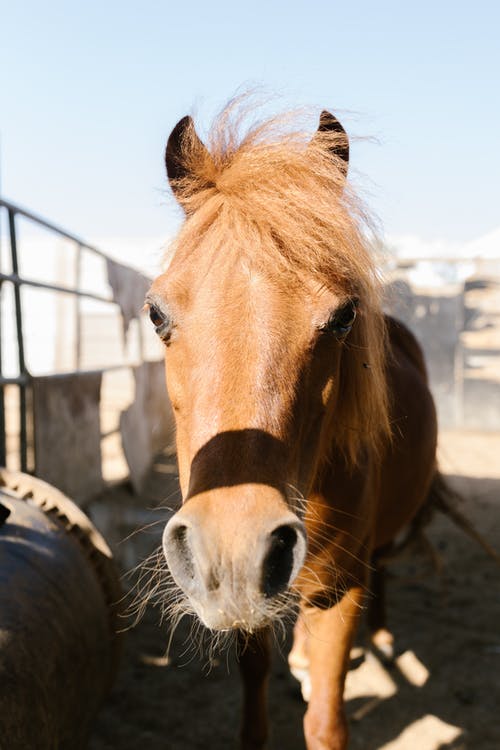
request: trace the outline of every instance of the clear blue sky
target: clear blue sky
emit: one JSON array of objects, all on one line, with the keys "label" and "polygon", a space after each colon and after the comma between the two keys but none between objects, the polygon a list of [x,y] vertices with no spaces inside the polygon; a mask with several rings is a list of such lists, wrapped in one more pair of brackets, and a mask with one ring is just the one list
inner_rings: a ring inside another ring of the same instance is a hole
[{"label": "clear blue sky", "polygon": [[283,107],[310,105],[345,113],[343,123],[358,135],[374,135],[380,142],[359,144],[353,148],[353,167],[370,177],[371,202],[389,234],[413,233],[422,237],[466,241],[500,226],[500,2],[370,2],[310,2],[259,0],[243,4],[235,0],[192,2],[114,1],[4,0],[0,13],[0,121],[3,194],[86,237],[103,236],[156,236],[168,233],[174,219],[168,208],[162,154],[168,133],[178,118],[194,109],[198,112],[200,133],[206,129],[211,115],[243,84],[259,84],[281,95]]}]

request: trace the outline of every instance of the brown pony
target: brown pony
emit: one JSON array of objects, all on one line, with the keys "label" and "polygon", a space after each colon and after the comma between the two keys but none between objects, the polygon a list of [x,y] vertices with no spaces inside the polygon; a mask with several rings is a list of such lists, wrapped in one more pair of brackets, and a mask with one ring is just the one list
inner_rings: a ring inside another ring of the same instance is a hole
[{"label": "brown pony", "polygon": [[339,750],[347,747],[348,735],[343,706],[344,682],[356,623],[366,604],[373,642],[390,651],[392,638],[384,623],[382,567],[376,561],[424,505],[435,474],[436,420],[421,352],[413,336],[400,324],[384,318],[380,305],[380,284],[367,240],[361,207],[346,181],[349,151],[347,135],[335,117],[323,111],[317,132],[307,141],[302,133],[283,133],[276,120],[256,126],[240,141],[227,108],[213,130],[208,149],[199,139],[189,116],[175,126],[167,144],[166,165],[172,189],[186,215],[168,270],[154,282],[147,299],[151,319],[165,345],[167,384],[176,419],[178,456],[183,505],[166,526],[162,542],[167,563],[183,603],[212,631],[238,631],[243,642],[240,664],[244,688],[242,747],[246,750],[264,748],[267,734],[266,689],[269,666],[268,630],[300,599],[300,611],[289,661],[293,671],[309,672],[311,691],[303,726],[308,750]]}]

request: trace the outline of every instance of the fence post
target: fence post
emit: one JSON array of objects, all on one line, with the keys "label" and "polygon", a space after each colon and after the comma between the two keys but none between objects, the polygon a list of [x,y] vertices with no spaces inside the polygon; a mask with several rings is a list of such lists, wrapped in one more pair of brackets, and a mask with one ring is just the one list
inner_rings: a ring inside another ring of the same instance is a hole
[{"label": "fence post", "polygon": [[[80,297],[77,293],[75,297],[75,371],[81,370],[82,344],[81,306]],[[82,271],[82,247],[81,243],[77,243],[76,248],[75,271],[75,289],[78,290],[80,289]]]},{"label": "fence post", "polygon": [[21,381],[19,385],[20,421],[20,465],[21,471],[26,472],[28,468],[27,463],[27,401],[26,397],[27,381],[28,374],[26,369],[24,351],[24,343],[22,319],[21,293],[18,279],[19,273],[15,219],[15,212],[10,208],[8,209],[10,242],[12,266],[12,271],[14,278],[14,289],[15,305],[16,323],[18,346],[18,364]]},{"label": "fence post", "polygon": [[[6,466],[6,435],[4,386],[3,383],[0,387],[0,466]],[[2,351],[2,301],[3,283],[0,279],[0,378],[3,374]]]}]

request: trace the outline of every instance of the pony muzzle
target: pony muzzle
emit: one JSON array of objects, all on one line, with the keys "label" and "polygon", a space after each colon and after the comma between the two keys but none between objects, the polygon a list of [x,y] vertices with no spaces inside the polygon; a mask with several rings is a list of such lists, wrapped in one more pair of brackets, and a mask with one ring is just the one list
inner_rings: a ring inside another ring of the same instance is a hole
[{"label": "pony muzzle", "polygon": [[263,626],[287,605],[287,594],[305,559],[307,545],[305,527],[298,517],[288,510],[273,519],[268,516],[263,519],[253,514],[243,518],[241,513],[233,513],[231,508],[226,508],[226,518],[218,521],[206,513],[198,518],[197,509],[190,500],[168,523],[163,533],[163,549],[171,575],[188,600],[194,612],[205,626],[213,630],[241,629],[251,632]]}]

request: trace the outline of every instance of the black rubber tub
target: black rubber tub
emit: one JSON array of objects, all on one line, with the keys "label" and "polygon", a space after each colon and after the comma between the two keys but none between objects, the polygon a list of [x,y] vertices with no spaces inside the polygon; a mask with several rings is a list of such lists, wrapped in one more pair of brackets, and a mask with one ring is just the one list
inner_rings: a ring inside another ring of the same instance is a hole
[{"label": "black rubber tub", "polygon": [[117,617],[121,592],[111,553],[105,541],[82,511],[63,494],[44,482],[24,474],[0,468],[0,750],[79,750],[86,746],[91,722],[110,689],[116,672],[120,648]]}]

